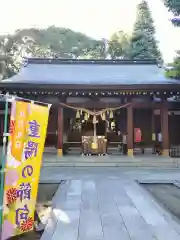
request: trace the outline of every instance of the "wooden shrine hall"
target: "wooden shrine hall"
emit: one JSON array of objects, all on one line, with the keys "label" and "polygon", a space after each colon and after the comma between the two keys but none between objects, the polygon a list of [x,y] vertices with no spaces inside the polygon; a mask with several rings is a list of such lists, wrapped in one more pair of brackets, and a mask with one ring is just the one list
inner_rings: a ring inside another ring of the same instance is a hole
[{"label": "wooden shrine hall", "polygon": [[[59,156],[72,153],[72,149],[80,149],[79,153],[88,154],[113,154],[112,149],[115,149],[119,154],[123,153],[131,156],[136,153],[136,149],[140,149],[139,154],[146,154],[146,149],[151,149],[151,153],[154,153],[154,147],[158,142],[161,150],[160,153],[165,156],[169,156],[169,152],[170,148],[180,146],[180,103],[179,99],[180,93],[180,81],[173,79],[165,78],[164,71],[155,60],[151,59],[139,60],[134,61],[130,60],[94,60],[72,59],[51,59],[31,58],[25,60],[18,74],[8,79],[3,80],[0,84],[0,90],[3,94],[7,93],[20,97],[52,104],[49,119],[46,141],[46,147],[55,147]],[[3,126],[3,111],[1,111],[0,119],[1,129],[1,137]],[[122,152],[122,143],[126,146],[126,150]],[[1,102],[1,110],[4,106]]]}]

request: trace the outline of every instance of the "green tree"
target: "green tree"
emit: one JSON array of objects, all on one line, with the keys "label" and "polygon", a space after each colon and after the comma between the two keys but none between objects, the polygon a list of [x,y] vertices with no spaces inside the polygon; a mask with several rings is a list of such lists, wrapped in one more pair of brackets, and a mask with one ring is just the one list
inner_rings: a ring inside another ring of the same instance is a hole
[{"label": "green tree", "polygon": [[0,77],[7,78],[18,72],[23,57],[36,57],[71,58],[81,58],[88,55],[88,58],[105,58],[105,49],[103,41],[101,40],[98,41],[87,36],[81,33],[75,32],[69,29],[55,27],[52,26],[46,29],[34,29],[36,28],[18,30],[12,35],[0,36]]},{"label": "green tree", "polygon": [[155,38],[155,29],[154,24],[149,7],[146,1],[143,0],[137,7],[137,11],[136,22],[135,22],[131,40],[131,49],[130,54],[131,52],[131,58],[154,58],[159,59],[161,58],[161,54],[159,48],[158,49],[158,44]]},{"label": "green tree", "polygon": [[176,16],[180,15],[180,1],[178,0],[163,0],[165,5],[168,9],[170,11]]},{"label": "green tree", "polygon": [[[177,51],[177,56],[175,58],[173,63],[171,64],[169,64],[170,69],[166,69],[165,74],[168,77],[179,79],[180,79],[180,51]],[[165,5],[168,9],[169,11],[173,13],[174,17],[180,15],[180,0],[163,0]],[[176,26],[180,26],[180,21],[176,21],[176,19],[171,22]]]},{"label": "green tree", "polygon": [[14,40],[13,37],[8,35],[9,36],[1,36],[0,41],[0,71],[1,79],[4,78],[9,77],[16,73],[17,73],[18,69],[14,61],[15,56],[15,52],[18,50],[17,45],[16,45]]},{"label": "green tree", "polygon": [[[38,47],[46,52],[46,48],[51,54],[57,55],[57,57],[66,58],[78,57],[84,54],[84,49],[90,49],[94,43],[95,46],[96,40],[93,39],[81,33],[75,32],[69,29],[64,28],[60,28],[53,26],[52,26],[45,29],[37,29],[33,28],[29,29],[17,30],[16,33],[17,38],[21,39],[25,36],[29,36],[28,37],[33,39],[34,41],[34,46],[37,50],[39,48]],[[36,50],[36,54],[41,51],[43,56],[43,51]]]},{"label": "green tree", "polygon": [[[177,51],[177,56],[175,58],[173,63],[171,64],[170,65],[171,68],[166,70],[165,75],[168,77],[179,79],[180,79],[180,51]],[[173,13],[174,17],[179,16],[180,14],[180,0],[163,0],[165,5],[168,9],[169,11]],[[176,19],[171,22],[176,26],[180,26],[180,21],[176,21]]]},{"label": "green tree", "polygon": [[[165,5],[168,9],[169,11],[173,13],[174,16],[179,16],[180,14],[180,0],[163,0]],[[177,26],[180,26],[180,22],[178,21],[173,21],[173,24]]]},{"label": "green tree", "polygon": [[121,41],[120,43],[118,35],[119,34],[115,33],[110,37],[108,49],[108,52],[112,59],[115,59],[121,57],[123,55],[123,51]]},{"label": "green tree", "polygon": [[167,77],[178,79],[180,79],[180,51],[175,52],[178,54],[176,56],[173,63],[167,65],[169,66],[166,68],[165,75]]},{"label": "green tree", "polygon": [[79,56],[80,58],[91,59],[105,59],[106,57],[106,49],[105,42],[102,40],[98,40],[94,42],[93,41],[90,47],[86,46],[83,50],[83,54]]},{"label": "green tree", "polygon": [[115,33],[110,37],[110,39],[108,45],[108,52],[112,59],[114,59],[122,57],[129,57],[130,43],[130,39],[128,35],[122,31],[120,31]]}]

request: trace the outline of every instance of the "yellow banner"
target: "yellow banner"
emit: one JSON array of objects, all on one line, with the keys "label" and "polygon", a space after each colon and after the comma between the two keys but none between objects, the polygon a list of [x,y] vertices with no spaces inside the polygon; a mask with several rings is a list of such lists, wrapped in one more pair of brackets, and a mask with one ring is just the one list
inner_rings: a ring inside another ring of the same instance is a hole
[{"label": "yellow banner", "polygon": [[[15,136],[16,131],[14,126],[16,126],[16,120],[20,120],[20,111],[17,111],[20,104],[13,103],[12,107],[11,116],[11,131],[6,164],[5,183],[4,195],[3,214],[3,219],[2,236],[1,240],[7,239],[12,236],[19,235],[22,233],[32,230],[34,226],[34,214],[37,195],[41,164],[42,157],[46,135],[47,126],[49,113],[49,108],[47,107],[36,105],[28,102],[27,117],[25,121],[25,115],[26,107],[20,109],[25,113],[21,115],[24,117],[23,124],[26,123],[25,138],[22,133],[20,138],[18,140],[20,143],[19,147],[23,142],[23,149],[21,157],[21,163],[19,160],[20,153],[15,151],[12,153],[11,149],[15,149],[14,146],[17,143],[12,136]],[[18,133],[24,129],[22,125]],[[18,156],[18,159],[15,158]]]}]

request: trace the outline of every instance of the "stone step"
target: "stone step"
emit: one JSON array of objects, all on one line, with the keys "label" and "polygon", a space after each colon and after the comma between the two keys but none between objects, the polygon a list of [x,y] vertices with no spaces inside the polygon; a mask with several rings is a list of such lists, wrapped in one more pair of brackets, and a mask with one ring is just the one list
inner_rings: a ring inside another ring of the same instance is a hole
[{"label": "stone step", "polygon": [[169,162],[69,162],[65,161],[67,162],[46,162],[42,165],[45,167],[55,167],[53,166],[62,167],[145,167],[162,168],[176,168],[178,167],[176,163],[171,162],[167,163]]},{"label": "stone step", "polygon": [[94,160],[95,159],[78,160],[63,160],[59,159],[57,160],[45,160],[44,159],[43,164],[52,164],[50,163],[57,164],[64,164],[68,163],[73,164],[79,163],[78,164],[84,163],[82,164],[91,164],[91,163],[95,164],[99,163],[100,164],[106,164],[104,163],[111,164],[127,164],[125,163],[132,164],[161,164],[178,164],[178,162],[177,161],[169,160],[136,160],[135,159],[131,160],[127,159],[128,160],[104,160],[100,159]]}]

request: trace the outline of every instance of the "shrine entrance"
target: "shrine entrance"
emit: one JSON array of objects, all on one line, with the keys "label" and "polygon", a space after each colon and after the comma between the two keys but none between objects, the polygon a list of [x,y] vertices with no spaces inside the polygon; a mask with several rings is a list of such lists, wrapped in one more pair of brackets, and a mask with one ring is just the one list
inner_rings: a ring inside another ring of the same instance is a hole
[{"label": "shrine entrance", "polygon": [[[63,112],[58,119],[63,124],[59,128],[58,132],[60,137],[63,134],[63,138],[58,138],[64,151],[64,154],[103,155],[109,154],[110,155],[126,155],[130,156],[147,154],[146,155],[150,156],[156,151],[155,146],[156,142],[152,139],[152,133],[159,131],[154,128],[157,124],[154,123],[154,111],[150,107],[149,109],[137,107],[138,105],[127,103],[115,108],[104,108],[102,109],[74,107],[63,103],[60,104],[63,105],[59,108]],[[128,147],[128,151],[124,150]],[[160,118],[158,122],[161,123]],[[147,129],[147,123],[149,127]],[[63,130],[63,132],[59,132]]]},{"label": "shrine entrance", "polygon": [[122,135],[126,130],[126,106],[130,104],[125,104],[115,108],[94,109],[75,108],[67,105],[62,104],[63,108],[64,115],[63,120],[63,127],[59,128],[63,130],[63,148],[66,149],[65,154],[75,154],[79,153],[85,155],[94,155],[118,154],[122,154]]}]

